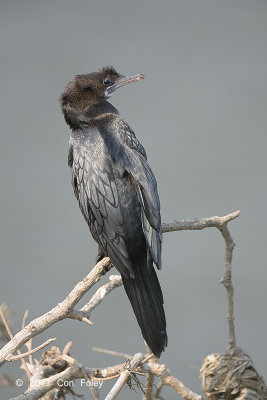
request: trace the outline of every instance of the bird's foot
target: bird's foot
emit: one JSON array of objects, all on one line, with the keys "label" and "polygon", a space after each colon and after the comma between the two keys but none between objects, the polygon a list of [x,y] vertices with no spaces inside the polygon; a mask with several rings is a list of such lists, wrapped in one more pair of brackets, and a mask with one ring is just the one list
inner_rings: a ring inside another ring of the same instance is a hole
[{"label": "bird's foot", "polygon": [[104,275],[108,272],[110,271],[113,266],[111,262],[111,261],[107,264],[109,265],[104,266],[103,270],[102,275]]},{"label": "bird's foot", "polygon": [[[99,248],[97,257],[96,258],[96,263],[100,262],[105,256],[106,258],[106,256],[103,252],[101,248]],[[108,272],[110,271],[110,270],[113,266],[111,262],[111,261],[107,264],[109,265],[104,266],[103,269],[102,275],[104,275]]]}]

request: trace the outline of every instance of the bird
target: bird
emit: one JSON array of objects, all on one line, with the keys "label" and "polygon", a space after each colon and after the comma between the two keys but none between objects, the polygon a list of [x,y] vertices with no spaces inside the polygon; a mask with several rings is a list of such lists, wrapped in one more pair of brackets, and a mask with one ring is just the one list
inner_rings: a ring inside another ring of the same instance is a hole
[{"label": "bird", "polygon": [[112,263],[121,275],[123,284],[145,341],[155,356],[159,357],[167,345],[166,321],[163,303],[163,296],[155,268],[161,269],[162,233],[159,196],[155,177],[148,163],[146,151],[128,124],[120,115],[118,111],[108,100],[117,89],[127,84],[145,79],[145,75],[141,74],[126,76],[117,72],[113,66],[106,66],[93,73],[75,75],[65,88],[59,99],[64,118],[71,130],[69,143],[68,162],[71,172],[72,185],[82,213],[98,246],[97,262],[104,257],[109,257]]}]

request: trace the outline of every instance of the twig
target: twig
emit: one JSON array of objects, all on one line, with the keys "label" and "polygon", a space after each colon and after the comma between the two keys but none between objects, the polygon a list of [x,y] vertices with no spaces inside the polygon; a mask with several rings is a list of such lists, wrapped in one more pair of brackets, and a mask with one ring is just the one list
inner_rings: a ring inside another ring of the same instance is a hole
[{"label": "twig", "polygon": [[227,313],[228,331],[228,341],[230,348],[234,348],[236,345],[235,331],[234,322],[234,310],[233,295],[234,291],[231,278],[232,274],[232,257],[235,244],[231,236],[226,222],[219,228],[223,237],[225,241],[225,247],[224,270],[224,276],[221,282],[224,286],[226,290],[227,296],[228,309]]},{"label": "twig", "polygon": [[96,352],[99,352],[111,355],[116,356],[122,357],[126,359],[131,359],[132,357],[132,356],[126,353],[119,352],[106,349],[99,348],[97,347],[93,347],[92,350]]},{"label": "twig", "polygon": [[73,311],[69,313],[68,318],[76,319],[81,321],[85,321],[85,320],[90,318],[91,312],[99,305],[100,305],[105,296],[107,296],[110,292],[116,288],[121,286],[122,284],[122,280],[120,275],[111,275],[109,278],[109,282],[101,286],[92,297],[90,301],[83,307],[79,310],[75,310],[75,308]]},{"label": "twig", "polygon": [[25,328],[26,322],[27,316],[28,318],[29,311],[30,310],[26,309],[23,317],[22,324],[22,329]]},{"label": "twig", "polygon": [[16,356],[11,356],[13,357],[8,356],[7,361],[15,361],[20,359],[24,357],[26,357],[35,353],[46,346],[52,342],[56,340],[56,338],[51,338],[47,340],[47,341],[33,349],[28,351],[28,352],[23,353]]},{"label": "twig", "polygon": [[[0,315],[1,317],[5,327],[11,339],[9,343],[13,340],[14,337],[10,328],[8,324],[1,306],[0,304]],[[28,378],[30,381],[31,374],[27,365],[27,364],[23,357],[22,360],[21,360],[23,368],[26,372]],[[20,355],[21,355],[21,351],[18,349],[16,349],[17,353]]]},{"label": "twig", "polygon": [[[95,392],[93,388],[90,385],[88,386],[90,391],[92,395],[95,400],[98,400],[98,397]],[[86,381],[90,380],[88,375],[87,375],[85,370],[84,369],[82,365],[81,364],[80,368]]]},{"label": "twig", "polygon": [[[87,382],[88,381],[90,380],[90,379],[84,368],[82,364],[80,363],[75,359],[64,353],[62,353],[62,354],[59,358],[64,360],[68,362],[69,364],[77,366],[81,371],[83,376]],[[91,393],[95,400],[98,400],[98,397],[91,386],[89,384],[89,389]]]},{"label": "twig", "polygon": [[100,378],[92,377],[90,378],[94,381],[107,381],[115,379],[119,377],[120,375],[120,373],[118,373],[109,377],[104,378]]},{"label": "twig", "polygon": [[2,309],[2,307],[0,304],[0,315],[5,327],[6,331],[7,331],[10,338],[13,338],[13,335],[11,330],[9,326],[5,317],[4,312]]},{"label": "twig", "polygon": [[163,384],[163,385],[167,385],[172,387],[183,399],[192,400],[202,400],[201,396],[195,393],[188,388],[181,382],[171,374],[170,370],[166,368],[167,367],[163,364],[151,363],[145,363],[147,364],[142,364],[142,371],[148,372],[153,374],[159,377]]},{"label": "twig", "polygon": [[67,342],[62,352],[62,354],[64,354],[69,355],[72,345],[72,341],[68,341],[70,342]]},{"label": "twig", "polygon": [[132,371],[140,361],[143,357],[142,353],[139,353],[135,354],[130,362],[128,367],[122,372],[119,378],[108,394],[105,398],[105,400],[111,400],[115,399],[130,376]]},{"label": "twig", "polygon": [[[153,394],[154,375],[155,374],[149,373],[147,373],[146,376],[146,382],[145,395],[143,396],[143,400],[152,400]],[[149,347],[145,342],[149,356],[150,356],[150,362],[152,363],[156,363],[157,361],[157,357],[154,355]],[[146,363],[148,360],[148,356],[146,359]],[[144,360],[141,362],[144,363]]]},{"label": "twig", "polygon": [[[26,309],[22,322],[22,329],[24,329],[26,324],[26,320],[28,316],[29,312],[29,311],[30,310]],[[27,346],[28,351],[31,351],[32,349],[32,345],[33,341],[32,338],[27,342],[25,344],[26,348]],[[29,364],[32,365],[33,365],[33,358],[31,354],[29,356]]]},{"label": "twig", "polygon": [[[27,342],[25,344],[26,346],[29,351],[33,350],[32,349],[33,338],[32,340],[32,338]],[[29,362],[32,366],[33,364],[33,358],[31,354],[29,356]]]},{"label": "twig", "polygon": [[149,355],[142,360],[141,363],[147,363],[147,361],[148,361],[154,357],[155,357],[154,354],[151,354]]},{"label": "twig", "polygon": [[162,381],[160,381],[156,389],[156,392],[154,396],[157,400],[158,399],[163,400],[161,396],[160,397],[160,393],[163,387],[164,386]]},{"label": "twig", "polygon": [[154,375],[150,373],[149,372],[146,376],[146,380],[145,395],[143,396],[143,400],[152,400],[153,396],[153,389],[154,379]]}]

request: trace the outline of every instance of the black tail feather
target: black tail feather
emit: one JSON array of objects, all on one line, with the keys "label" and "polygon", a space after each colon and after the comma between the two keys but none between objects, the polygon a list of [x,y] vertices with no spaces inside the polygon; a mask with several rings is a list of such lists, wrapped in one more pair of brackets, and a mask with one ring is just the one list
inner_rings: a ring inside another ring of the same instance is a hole
[{"label": "black tail feather", "polygon": [[146,262],[134,266],[135,278],[128,278],[122,277],[124,287],[131,304],[144,338],[147,344],[155,355],[159,357],[160,355],[167,345],[166,320],[163,305],[163,298],[161,288],[151,260],[147,266]]}]

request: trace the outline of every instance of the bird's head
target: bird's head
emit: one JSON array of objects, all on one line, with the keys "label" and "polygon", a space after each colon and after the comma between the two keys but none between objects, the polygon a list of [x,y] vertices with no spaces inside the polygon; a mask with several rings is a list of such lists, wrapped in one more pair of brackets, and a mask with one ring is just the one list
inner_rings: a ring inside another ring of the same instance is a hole
[{"label": "bird's head", "polygon": [[107,66],[96,72],[81,75],[77,75],[73,77],[72,81],[68,83],[59,99],[63,113],[67,122],[69,117],[85,114],[90,108],[107,100],[116,89],[129,83],[137,81],[141,79],[145,79],[145,76],[141,74],[130,76],[125,76],[120,74],[111,66]]}]

